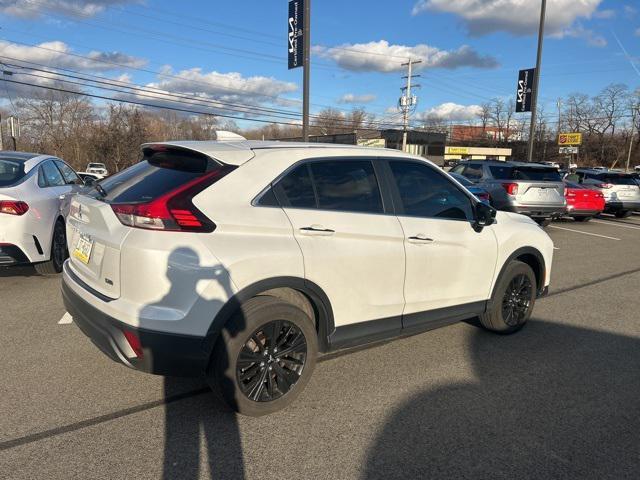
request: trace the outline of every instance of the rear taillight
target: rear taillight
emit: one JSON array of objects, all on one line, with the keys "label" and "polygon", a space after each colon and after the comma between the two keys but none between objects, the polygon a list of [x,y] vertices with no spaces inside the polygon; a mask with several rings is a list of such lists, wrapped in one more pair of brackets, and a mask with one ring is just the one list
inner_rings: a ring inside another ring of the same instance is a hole
[{"label": "rear taillight", "polygon": [[604,198],[604,195],[602,193],[598,192],[596,192],[595,195],[596,198]]},{"label": "rear taillight", "polygon": [[502,183],[503,188],[506,190],[507,194],[512,195],[517,195],[518,193],[518,184],[516,183]]},{"label": "rear taillight", "polygon": [[139,338],[133,331],[123,330],[124,337],[126,338],[127,342],[135,354],[137,358],[143,358],[143,351],[141,343]]},{"label": "rear taillight", "polygon": [[605,189],[609,189],[613,187],[614,185],[610,183],[601,183],[596,185],[599,188]]},{"label": "rear taillight", "polygon": [[0,213],[20,216],[25,214],[29,209],[28,204],[22,201],[0,201]]},{"label": "rear taillight", "polygon": [[205,232],[213,232],[216,225],[194,206],[192,202],[193,197],[214,183],[236,167],[221,167],[221,168],[203,175],[147,203],[121,204],[111,204],[112,209],[122,224],[132,227],[155,230],[172,231]]}]

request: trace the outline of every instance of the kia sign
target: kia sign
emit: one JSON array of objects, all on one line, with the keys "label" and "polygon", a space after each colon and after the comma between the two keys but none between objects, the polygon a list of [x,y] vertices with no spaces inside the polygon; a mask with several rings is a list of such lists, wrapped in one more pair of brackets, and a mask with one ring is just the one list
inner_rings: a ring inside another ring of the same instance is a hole
[{"label": "kia sign", "polygon": [[304,14],[304,0],[289,0],[288,30],[288,69],[292,69],[300,67],[304,65],[304,55],[303,51],[304,45],[303,36]]},{"label": "kia sign", "polygon": [[535,68],[525,70],[520,70],[519,75],[517,89],[516,108],[516,112],[531,112],[532,95],[534,80]]}]

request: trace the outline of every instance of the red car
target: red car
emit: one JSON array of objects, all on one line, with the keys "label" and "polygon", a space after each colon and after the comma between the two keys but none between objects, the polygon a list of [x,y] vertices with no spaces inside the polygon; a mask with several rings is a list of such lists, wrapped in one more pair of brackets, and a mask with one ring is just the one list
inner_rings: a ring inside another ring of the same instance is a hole
[{"label": "red car", "polygon": [[565,181],[565,196],[567,204],[567,211],[566,215],[573,217],[575,221],[587,222],[594,216],[602,212],[605,207],[605,200],[603,194],[596,190],[593,190],[576,183]]}]

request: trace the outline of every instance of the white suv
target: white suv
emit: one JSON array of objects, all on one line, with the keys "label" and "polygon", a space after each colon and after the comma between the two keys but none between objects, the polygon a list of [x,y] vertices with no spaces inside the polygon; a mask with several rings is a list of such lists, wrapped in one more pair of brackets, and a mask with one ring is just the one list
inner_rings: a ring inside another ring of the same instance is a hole
[{"label": "white suv", "polygon": [[397,151],[331,145],[241,141],[213,142],[183,142],[145,144],[143,161],[101,182],[98,192],[74,197],[66,233],[71,257],[65,264],[62,289],[65,305],[79,327],[112,359],[145,372],[170,375],[205,376],[231,407],[247,415],[262,415],[285,407],[300,393],[312,374],[317,354],[426,330],[476,316],[489,329],[506,334],[520,329],[530,316],[537,297],[548,290],[553,249],[549,236],[526,216],[492,210],[429,161]]}]

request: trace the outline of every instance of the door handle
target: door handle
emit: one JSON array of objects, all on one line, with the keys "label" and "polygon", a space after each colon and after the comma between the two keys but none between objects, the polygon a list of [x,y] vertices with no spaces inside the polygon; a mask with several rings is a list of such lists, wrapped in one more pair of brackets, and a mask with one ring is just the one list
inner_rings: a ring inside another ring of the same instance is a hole
[{"label": "door handle", "polygon": [[422,234],[419,234],[414,236],[408,237],[408,241],[409,243],[420,244],[426,244],[434,242],[434,240]]},{"label": "door handle", "polygon": [[325,228],[320,225],[312,225],[308,227],[303,227],[299,229],[301,234],[303,235],[326,236],[332,236],[335,232],[334,230]]}]

